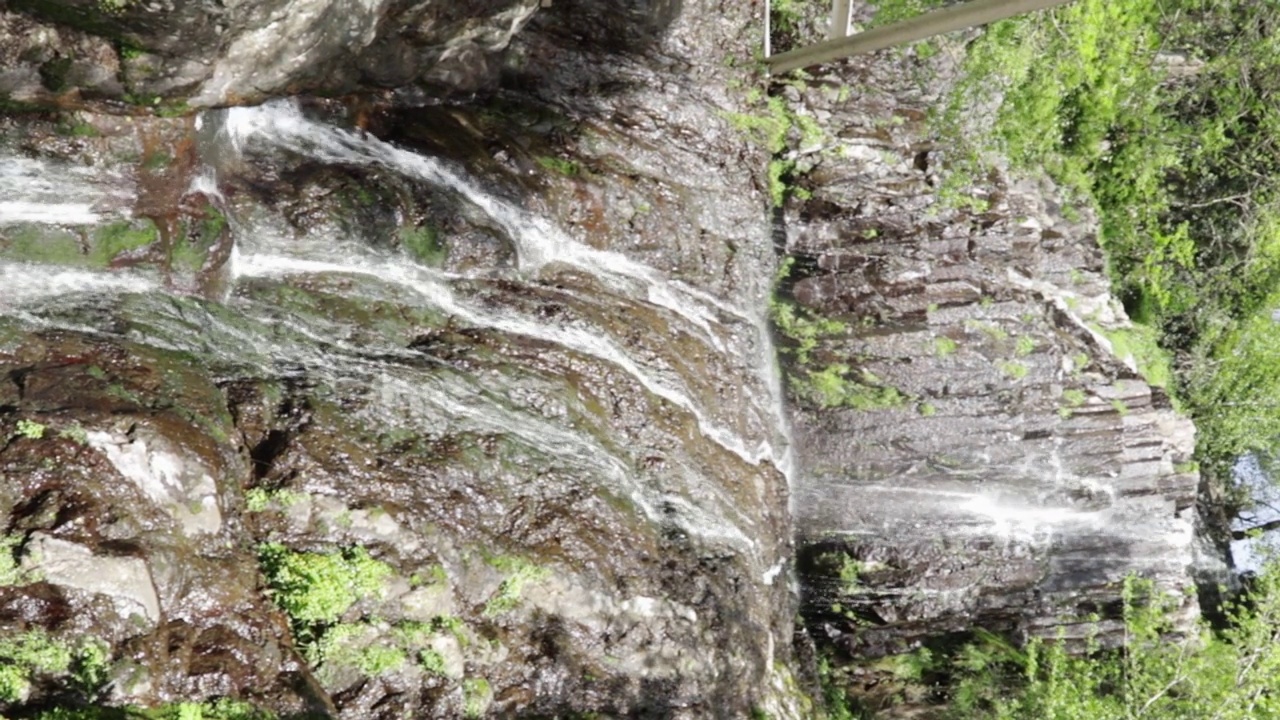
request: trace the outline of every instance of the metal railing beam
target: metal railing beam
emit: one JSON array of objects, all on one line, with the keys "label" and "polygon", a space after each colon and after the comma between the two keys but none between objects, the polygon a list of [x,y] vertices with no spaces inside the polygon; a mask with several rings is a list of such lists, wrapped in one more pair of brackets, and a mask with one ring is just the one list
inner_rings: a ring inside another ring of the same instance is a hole
[{"label": "metal railing beam", "polygon": [[972,1],[929,12],[914,18],[849,36],[835,38],[769,57],[767,61],[771,73],[782,73],[850,56],[926,39],[936,35],[986,24],[1022,14],[1065,4],[1072,0],[970,0]]}]

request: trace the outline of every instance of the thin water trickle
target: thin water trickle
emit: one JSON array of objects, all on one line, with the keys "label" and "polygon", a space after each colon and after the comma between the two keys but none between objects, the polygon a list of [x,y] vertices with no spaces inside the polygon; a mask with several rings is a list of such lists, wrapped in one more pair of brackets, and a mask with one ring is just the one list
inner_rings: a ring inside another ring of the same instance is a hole
[{"label": "thin water trickle", "polygon": [[39,223],[55,225],[92,225],[112,216],[129,216],[134,193],[132,180],[124,175],[94,167],[80,166],[22,157],[0,156],[0,206],[0,226],[18,223]]},{"label": "thin water trickle", "polygon": [[262,107],[229,109],[225,126],[234,148],[244,153],[254,138],[324,162],[380,166],[455,192],[496,222],[516,245],[521,270],[532,276],[551,262],[570,265],[608,282],[626,295],[638,284],[650,302],[686,318],[702,330],[704,338],[722,352],[725,348],[715,328],[722,321],[719,312],[750,321],[751,314],[702,291],[669,280],[660,273],[621,254],[588,247],[568,237],[546,219],[528,213],[485,192],[439,160],[396,147],[371,136],[357,134],[307,119],[293,103],[278,101]]},{"label": "thin water trickle", "polygon": [[65,268],[52,268],[42,265],[0,261],[0,307],[14,307],[79,293],[145,293],[159,288],[156,282],[140,275],[128,273],[107,273]]},{"label": "thin water trickle", "polygon": [[330,163],[380,166],[456,193],[496,222],[516,244],[521,270],[530,277],[551,262],[573,266],[604,282],[621,296],[638,296],[695,326],[695,334],[721,355],[727,353],[725,321],[747,322],[757,336],[753,345],[760,349],[754,372],[769,396],[762,416],[783,439],[761,438],[751,442],[709,417],[669,373],[660,379],[653,368],[643,368],[613,341],[598,333],[575,328],[553,327],[512,314],[484,311],[461,302],[435,277],[402,261],[371,259],[350,253],[307,259],[270,254],[240,254],[235,260],[234,275],[242,276],[319,272],[346,272],[382,278],[409,286],[437,307],[473,324],[551,342],[615,364],[637,379],[648,391],[695,415],[701,433],[753,465],[766,460],[785,471],[790,470],[782,405],[782,392],[764,312],[739,309],[705,292],[665,278],[662,274],[619,253],[596,250],[571,239],[549,222],[488,194],[439,160],[405,150],[366,135],[360,135],[307,119],[293,102],[277,101],[261,107],[228,109],[222,131],[239,154],[249,152],[256,141]]},{"label": "thin water trickle", "polygon": [[458,300],[446,285],[440,282],[438,274],[403,263],[391,262],[380,263],[351,259],[340,262],[309,260],[280,256],[250,255],[237,259],[236,271],[239,277],[278,277],[301,273],[343,273],[361,275],[397,284],[414,291],[435,308],[475,326],[494,329],[509,334],[541,340],[608,362],[622,369],[638,381],[645,389],[693,415],[703,435],[751,464],[773,459],[772,448],[766,440],[753,450],[740,438],[708,417],[680,386],[680,380],[669,372],[660,378],[652,368],[645,369],[606,335],[574,327],[562,327],[531,321],[517,314],[478,308]]}]

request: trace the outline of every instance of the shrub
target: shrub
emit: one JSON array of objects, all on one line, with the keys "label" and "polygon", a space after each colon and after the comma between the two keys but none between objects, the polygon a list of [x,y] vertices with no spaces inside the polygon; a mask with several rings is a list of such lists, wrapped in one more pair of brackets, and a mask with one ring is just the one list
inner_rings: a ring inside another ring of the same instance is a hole
[{"label": "shrub", "polygon": [[366,549],[358,546],[330,553],[296,552],[274,542],[259,547],[259,559],[267,578],[273,600],[290,618],[299,637],[305,639],[314,639],[318,626],[334,623],[359,600],[368,597],[380,597],[385,590],[385,581],[392,573],[390,566],[371,557]]}]

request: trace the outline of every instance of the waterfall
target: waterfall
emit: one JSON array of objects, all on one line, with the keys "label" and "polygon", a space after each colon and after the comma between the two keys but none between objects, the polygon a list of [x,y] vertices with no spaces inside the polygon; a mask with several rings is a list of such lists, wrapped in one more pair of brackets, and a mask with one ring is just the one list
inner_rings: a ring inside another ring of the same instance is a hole
[{"label": "waterfall", "polygon": [[[763,408],[752,408],[773,430],[781,432],[781,392],[772,358],[773,354],[760,308],[740,308],[684,283],[664,278],[660,273],[617,252],[600,251],[573,240],[545,219],[528,213],[483,191],[478,185],[436,159],[393,146],[370,136],[360,135],[305,118],[293,103],[278,101],[261,107],[229,109],[223,131],[235,151],[246,154],[256,142],[277,147],[328,163],[380,167],[460,195],[503,229],[517,247],[521,274],[528,282],[536,282],[540,271],[552,262],[572,266],[603,282],[618,295],[637,297],[668,312],[672,324],[702,340],[714,353],[725,354],[731,325],[745,326],[758,335],[755,344],[765,350],[753,371],[769,393]],[[241,277],[325,272],[364,275],[411,288],[426,302],[469,323],[551,342],[613,363],[637,379],[647,390],[693,414],[703,434],[753,465],[767,459],[780,468],[787,466],[786,449],[770,437],[746,438],[710,418],[685,392],[678,377],[643,367],[598,330],[558,327],[507,313],[491,311],[461,301],[448,288],[449,276],[410,265],[399,258],[383,259],[354,255],[348,245],[330,251],[310,246],[306,250],[316,257],[301,258],[269,253],[239,255],[234,272]]]},{"label": "waterfall", "polygon": [[[758,552],[754,522],[724,488],[731,478],[751,479],[757,497],[765,497],[767,471],[735,472],[733,461],[758,469],[765,462],[789,477],[791,459],[780,384],[763,303],[752,297],[736,302],[676,279],[618,252],[595,249],[569,236],[552,222],[501,198],[444,161],[306,118],[293,102],[273,102],[265,106],[206,113],[196,126],[212,143],[203,152],[216,163],[193,174],[188,192],[202,194],[226,213],[235,241],[228,263],[229,286],[212,305],[172,296],[153,271],[60,269],[33,274],[20,263],[0,263],[0,305],[11,304],[27,322],[101,332],[72,322],[71,313],[44,312],[40,303],[60,298],[140,295],[148,308],[146,343],[192,353],[245,373],[267,375],[295,367],[319,382],[335,385],[354,380],[371,402],[369,423],[426,432],[470,432],[504,436],[579,468],[612,494],[627,498],[648,521],[676,525],[686,534]],[[659,412],[689,419],[704,444],[724,451],[723,460],[705,450],[668,451],[668,469],[659,475],[636,470],[642,450],[628,447],[627,439],[571,426],[512,405],[507,392],[446,368],[418,369],[422,354],[331,317],[291,314],[259,295],[265,288],[295,283],[315,289],[341,285],[334,293],[356,301],[389,302],[438,314],[452,323],[542,344],[611,369],[653,399]],[[400,251],[329,232],[302,235],[269,212],[242,213],[223,195],[218,175],[230,161],[265,162],[282,151],[316,164],[377,169],[458,199],[506,236],[516,250],[517,267],[451,273],[424,266]],[[0,181],[0,187],[28,187],[15,201],[0,207],[0,221],[90,225],[112,214],[128,218],[132,185],[83,169],[16,163]],[[642,311],[656,325],[645,332],[700,347],[697,364],[638,345],[629,333],[586,315],[568,320],[543,317],[516,303],[495,302],[495,281],[552,289],[583,303],[607,303],[622,314]],[[771,584],[785,565],[785,557],[756,557],[760,581]],[[596,283],[589,292],[567,287],[556,274],[569,268]],[[730,403],[714,387],[737,377],[747,384]],[[75,208],[53,200],[74,195]],[[45,179],[38,185],[22,184],[36,175]]]}]

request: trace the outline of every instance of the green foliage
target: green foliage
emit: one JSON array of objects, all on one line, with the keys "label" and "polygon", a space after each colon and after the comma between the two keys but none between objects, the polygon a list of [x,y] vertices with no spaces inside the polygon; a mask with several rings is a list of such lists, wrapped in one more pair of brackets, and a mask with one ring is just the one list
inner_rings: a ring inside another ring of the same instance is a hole
[{"label": "green foliage", "polygon": [[767,182],[773,206],[780,207],[790,192],[804,198],[808,197],[807,192],[791,185],[788,180],[796,165],[794,158],[787,151],[789,143],[793,139],[803,147],[820,144],[825,137],[825,133],[812,116],[794,112],[782,97],[774,96],[767,98],[763,112],[759,114],[727,113],[722,114],[729,123],[754,143],[766,150],[773,156],[767,168]]},{"label": "green foliage", "polygon": [[60,674],[70,670],[71,654],[65,645],[51,639],[41,631],[31,631],[15,637],[0,640],[0,701],[13,702],[22,698],[30,687],[30,679],[35,674]]},{"label": "green foliage", "polygon": [[1020,380],[1026,377],[1029,372],[1029,367],[1024,363],[1017,361],[1000,361],[997,364],[1002,373],[1014,380]]},{"label": "green foliage", "polygon": [[116,15],[123,13],[136,0],[97,0],[98,7],[104,12],[109,14]]},{"label": "green foliage", "polygon": [[409,579],[411,588],[436,585],[445,585],[448,581],[448,573],[442,565],[438,564],[429,565],[425,572],[420,572],[412,574]]},{"label": "green foliage", "polygon": [[489,682],[484,678],[469,678],[463,681],[462,686],[464,701],[464,718],[478,718],[482,716],[490,703],[492,698],[492,692]]},{"label": "green foliage", "polygon": [[935,352],[938,357],[947,357],[955,353],[958,347],[957,343],[951,338],[944,336],[940,336],[934,339]]},{"label": "green foliage", "polygon": [[422,670],[430,674],[440,676],[446,675],[446,669],[444,657],[437,651],[430,649],[424,649],[418,652],[418,663]]},{"label": "green foliage", "polygon": [[1105,718],[1218,718],[1222,720],[1247,720],[1280,716],[1280,643],[1280,576],[1273,562],[1263,573],[1247,599],[1227,605],[1228,628],[1216,633],[1205,627],[1185,641],[1168,641],[1169,613],[1178,605],[1174,598],[1154,596],[1149,584],[1132,579],[1124,590],[1126,642],[1123,652],[1096,651],[1092,656],[1069,656],[1061,643],[1032,642],[1024,651],[1001,647],[984,649],[980,665],[975,658],[961,658],[962,678],[952,697],[957,716],[970,718],[1091,720]]},{"label": "green foliage", "polygon": [[1107,338],[1115,355],[1123,360],[1132,360],[1147,382],[1156,387],[1171,388],[1173,373],[1171,355],[1159,343],[1159,332],[1151,327],[1138,324],[1126,329],[1107,329],[1094,325],[1094,329]]},{"label": "green foliage", "polygon": [[397,644],[386,644],[381,635],[381,629],[371,623],[340,623],[329,628],[317,642],[304,648],[304,653],[312,665],[353,667],[368,677],[375,677],[398,669],[404,665],[408,657],[406,651]]},{"label": "green foliage", "polygon": [[[1017,171],[1050,174],[1067,191],[1066,206],[1090,205],[1097,211],[1113,284],[1132,318],[1147,327],[1106,333],[1120,357],[1131,356],[1150,383],[1167,388],[1201,425],[1199,453],[1219,476],[1239,452],[1277,445],[1280,390],[1263,369],[1280,364],[1280,349],[1262,337],[1280,280],[1280,84],[1270,80],[1280,72],[1280,43],[1275,42],[1273,6],[1256,0],[1080,0],[1063,7],[992,24],[968,49],[963,79],[935,117],[935,129],[955,146],[941,195],[956,204],[983,182],[991,155],[1005,155]],[[880,22],[921,10],[920,0],[885,0],[876,16]],[[1161,51],[1186,55],[1189,71],[1169,76]],[[990,130],[974,126],[974,118],[995,118]]]},{"label": "green foliage", "polygon": [[90,264],[101,267],[108,265],[111,260],[121,253],[146,246],[157,241],[159,237],[159,233],[153,222],[147,219],[134,220],[136,221],[121,220],[101,227],[95,231],[90,256]]},{"label": "green foliage", "polygon": [[579,175],[581,171],[580,167],[576,162],[548,156],[540,156],[535,159],[542,167],[561,174],[568,177],[573,177]]},{"label": "green foliage", "polygon": [[793,373],[789,379],[789,385],[794,394],[800,399],[824,408],[846,407],[862,411],[878,410],[902,406],[908,398],[896,388],[886,385],[878,377],[863,369],[854,377],[850,367],[842,363],[834,363],[817,370],[805,369]]},{"label": "green foliage", "polygon": [[29,439],[36,440],[42,439],[46,430],[46,426],[37,422],[24,419],[20,419],[17,423],[17,434],[22,437]]},{"label": "green foliage", "polygon": [[1251,451],[1265,452],[1273,450],[1280,433],[1280,330],[1268,311],[1261,311],[1237,323],[1212,343],[1199,349],[1186,382],[1187,395],[1201,438],[1198,450],[1204,461],[1226,467],[1240,454]]},{"label": "green foliage", "polygon": [[523,558],[508,556],[498,556],[485,559],[491,566],[504,573],[506,577],[486,604],[483,611],[484,616],[491,618],[509,612],[518,606],[525,586],[549,576],[549,569],[538,566]]},{"label": "green foliage", "polygon": [[1037,346],[1036,342],[1031,336],[1023,335],[1016,340],[1016,354],[1020,357],[1025,357],[1033,353]]},{"label": "green foliage", "polygon": [[60,430],[57,437],[69,440],[79,445],[87,445],[88,441],[88,437],[86,429],[78,423],[75,423]]},{"label": "green foliage", "polygon": [[470,639],[467,633],[465,622],[460,618],[450,615],[444,615],[433,618],[431,626],[436,631],[446,631],[452,634],[457,640],[460,646],[465,648],[469,645]]},{"label": "green foliage", "polygon": [[28,571],[22,569],[18,556],[18,552],[25,539],[24,535],[19,532],[7,535],[0,535],[0,587],[17,586],[38,582],[42,580],[42,573],[38,571]]},{"label": "green foliage", "polygon": [[868,26],[870,28],[891,24],[915,17],[946,4],[945,0],[880,0],[874,4],[876,9],[872,19]]},{"label": "green foliage", "polygon": [[853,705],[843,687],[836,681],[835,674],[827,658],[820,658],[818,669],[822,692],[822,701],[828,720],[856,720],[859,716],[854,714]]},{"label": "green foliage", "polygon": [[[787,369],[787,385],[793,396],[803,402],[823,408],[846,407],[864,411],[898,407],[906,403],[908,398],[899,390],[886,384],[867,370],[854,371],[849,364],[839,362],[821,363],[813,356],[821,342],[845,333],[848,328],[844,322],[819,316],[784,300],[779,299],[776,293],[770,302],[769,311],[774,327],[781,337],[783,346],[779,352],[790,357],[792,361]],[[779,284],[788,277],[794,258],[786,258],[776,275]]]},{"label": "green foliage", "polygon": [[1058,414],[1065,419],[1070,418],[1073,414],[1074,409],[1080,407],[1085,403],[1087,398],[1084,392],[1078,389],[1071,388],[1063,391],[1062,396],[1063,405],[1058,410]]},{"label": "green foliage", "polygon": [[861,578],[863,570],[863,566],[861,562],[849,556],[845,556],[840,565],[838,576],[842,584],[842,592],[845,594],[853,594],[858,592],[861,588]]},{"label": "green foliage", "polygon": [[371,557],[363,547],[354,547],[330,553],[296,552],[274,542],[259,547],[259,559],[267,579],[273,600],[291,618],[296,635],[304,641],[316,639],[322,626],[334,623],[359,600],[370,597],[381,597],[385,590],[385,581],[393,573],[390,566]]},{"label": "green foliage", "polygon": [[275,716],[248,703],[227,698],[220,698],[199,703],[187,701],[178,702],[151,708],[93,706],[71,707],[55,707],[43,709],[33,716],[37,720],[177,720],[181,719],[204,720],[273,720]]},{"label": "green foliage", "polygon": [[745,135],[753,142],[772,154],[779,154],[787,147],[787,136],[792,126],[792,115],[783,98],[774,96],[767,98],[765,112],[759,115],[739,113],[724,113],[723,115],[730,125]]},{"label": "green foliage", "polygon": [[434,267],[442,266],[447,256],[447,250],[441,242],[438,230],[427,223],[419,227],[405,226],[399,229],[399,235],[402,246],[407,252],[427,266]]},{"label": "green foliage", "polygon": [[792,355],[797,365],[805,365],[810,362],[812,353],[817,347],[821,339],[843,333],[847,330],[846,324],[838,320],[817,316],[792,304],[774,299],[770,305],[770,315],[776,329],[788,342],[788,346],[782,351]]}]

